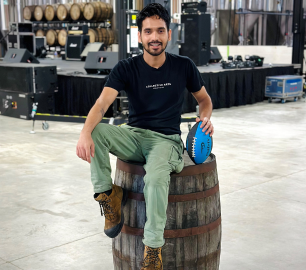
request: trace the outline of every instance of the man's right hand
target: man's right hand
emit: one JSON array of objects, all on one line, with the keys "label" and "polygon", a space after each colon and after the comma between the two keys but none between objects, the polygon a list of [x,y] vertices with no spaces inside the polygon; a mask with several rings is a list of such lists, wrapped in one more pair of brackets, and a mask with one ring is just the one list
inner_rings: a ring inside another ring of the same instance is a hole
[{"label": "man's right hand", "polygon": [[94,157],[95,147],[94,143],[92,139],[91,134],[85,134],[81,133],[79,140],[77,144],[76,151],[77,156],[85,161],[86,161],[89,163],[91,163],[91,157]]},{"label": "man's right hand", "polygon": [[108,87],[104,87],[102,92],[100,96],[97,100],[95,104],[91,109],[87,117],[76,148],[76,153],[78,157],[91,164],[91,157],[94,158],[95,146],[91,136],[91,134],[95,127],[100,123],[109,107],[115,100],[119,92],[112,88]]}]

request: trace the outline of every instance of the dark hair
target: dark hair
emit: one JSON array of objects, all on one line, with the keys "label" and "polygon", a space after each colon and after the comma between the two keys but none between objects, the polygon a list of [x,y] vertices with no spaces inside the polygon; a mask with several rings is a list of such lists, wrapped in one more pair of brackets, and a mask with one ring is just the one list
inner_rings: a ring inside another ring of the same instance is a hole
[{"label": "dark hair", "polygon": [[139,13],[137,17],[137,25],[140,32],[142,31],[142,22],[148,17],[156,16],[160,19],[164,20],[166,24],[167,29],[169,32],[170,21],[170,17],[168,12],[161,4],[157,3],[151,3],[142,9]]}]

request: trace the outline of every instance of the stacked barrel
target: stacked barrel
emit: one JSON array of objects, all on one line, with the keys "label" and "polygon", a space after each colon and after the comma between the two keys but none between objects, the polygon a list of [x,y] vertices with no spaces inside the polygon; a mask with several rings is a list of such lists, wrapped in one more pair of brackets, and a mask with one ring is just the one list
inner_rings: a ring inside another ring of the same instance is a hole
[{"label": "stacked barrel", "polygon": [[24,19],[31,21],[51,21],[55,20],[64,21],[88,21],[101,22],[106,21],[111,19],[113,15],[113,8],[111,4],[102,2],[89,2],[87,3],[72,3],[58,4],[46,5],[26,6],[23,11]]},{"label": "stacked barrel", "polygon": [[[54,22],[76,22],[89,23],[93,25],[96,23],[101,22],[110,21],[113,16],[113,8],[111,4],[102,2],[91,2],[85,3],[70,3],[46,5],[26,6],[23,11],[24,19],[31,21],[44,22],[48,21],[49,23]],[[107,46],[113,44],[115,40],[114,32],[109,28],[90,27],[88,34],[90,37],[90,42],[102,42]],[[36,32],[36,36],[46,36],[48,46],[54,46],[59,45],[64,46],[66,42],[67,32],[65,29],[58,30],[52,29],[47,30],[39,30]]]}]

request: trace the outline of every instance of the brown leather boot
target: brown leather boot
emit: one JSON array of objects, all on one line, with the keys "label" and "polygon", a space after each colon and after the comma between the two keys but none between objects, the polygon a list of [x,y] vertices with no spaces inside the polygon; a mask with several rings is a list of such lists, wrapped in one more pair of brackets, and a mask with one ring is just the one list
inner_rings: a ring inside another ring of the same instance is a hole
[{"label": "brown leather boot", "polygon": [[144,255],[143,268],[142,266],[141,270],[163,270],[162,257],[161,251],[162,249],[161,247],[157,248],[153,248],[146,246],[145,245]]},{"label": "brown leather boot", "polygon": [[112,189],[112,193],[108,196],[104,193],[100,194],[94,199],[100,203],[101,213],[102,217],[104,211],[105,221],[104,233],[111,238],[115,237],[120,233],[123,226],[124,222],[123,206],[126,204],[128,196],[128,192],[120,187],[113,184]]}]

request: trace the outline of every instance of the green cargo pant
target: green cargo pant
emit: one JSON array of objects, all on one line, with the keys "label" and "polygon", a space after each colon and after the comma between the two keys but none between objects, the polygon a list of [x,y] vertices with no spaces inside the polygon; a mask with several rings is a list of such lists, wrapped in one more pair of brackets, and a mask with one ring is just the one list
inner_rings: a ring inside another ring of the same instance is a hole
[{"label": "green cargo pant", "polygon": [[173,172],[179,173],[184,167],[184,162],[181,155],[183,148],[183,144],[178,134],[174,135],[164,135],[160,133],[149,130],[137,128],[126,125],[118,127],[107,124],[98,124],[92,133],[92,138],[95,144],[95,155],[91,162],[91,178],[94,188],[94,192],[99,193],[112,189],[111,169],[109,155],[111,153],[120,159],[132,162],[138,162],[145,163],[144,168],[146,172],[144,179],[145,185],[144,190],[144,194],[146,205],[146,214],[147,218],[144,229],[144,236],[143,243],[148,246],[154,248],[163,246],[165,242],[163,235],[167,217],[166,213],[168,202],[168,198],[170,178],[170,173]]}]

